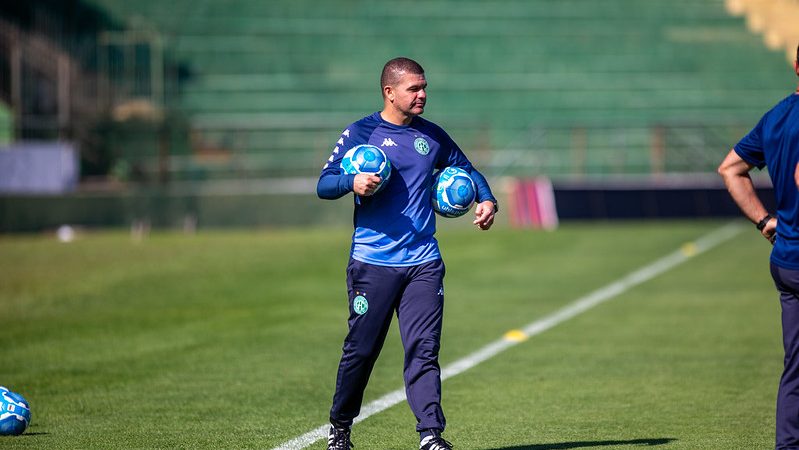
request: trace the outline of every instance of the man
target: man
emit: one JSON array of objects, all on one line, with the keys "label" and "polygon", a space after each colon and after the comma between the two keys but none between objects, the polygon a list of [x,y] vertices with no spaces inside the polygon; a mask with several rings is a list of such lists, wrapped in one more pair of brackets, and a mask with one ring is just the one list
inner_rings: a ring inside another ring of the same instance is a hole
[{"label": "man", "polygon": [[[496,201],[485,179],[471,164],[459,147],[440,127],[420,117],[425,108],[427,83],[422,66],[409,58],[396,58],[386,62],[381,75],[383,109],[352,124],[344,130],[320,176],[316,192],[322,199],[336,199],[354,191],[354,233],[347,273],[349,301],[349,332],[344,342],[330,417],[328,449],[351,449],[350,431],[354,418],[359,414],[364,390],[389,328],[392,314],[396,311],[405,353],[404,378],[408,403],[416,417],[421,450],[446,450],[453,447],[440,436],[446,425],[441,406],[441,383],[438,359],[443,313],[443,280],[445,269],[435,237],[435,217],[432,207],[431,189],[434,170],[456,165],[469,171],[477,186],[477,203],[474,223],[481,231],[492,227],[496,211]],[[381,178],[369,174],[347,175],[339,167],[345,150],[361,144],[370,144],[382,148],[391,163],[393,172],[386,184],[376,194]]]},{"label": "man", "polygon": [[[795,179],[799,154],[799,87],[796,92],[784,99],[762,117],[757,126],[731,150],[718,169],[732,197],[742,211],[756,226],[762,235],[774,245],[770,258],[771,273],[781,299],[783,339],[785,355],[783,372],[778,389],[776,413],[776,449],[799,449],[799,192]],[[762,169],[766,165],[774,187],[777,207],[776,217],[772,217],[766,210],[756,194],[749,172],[755,167]],[[799,77],[799,46],[793,68]]]}]

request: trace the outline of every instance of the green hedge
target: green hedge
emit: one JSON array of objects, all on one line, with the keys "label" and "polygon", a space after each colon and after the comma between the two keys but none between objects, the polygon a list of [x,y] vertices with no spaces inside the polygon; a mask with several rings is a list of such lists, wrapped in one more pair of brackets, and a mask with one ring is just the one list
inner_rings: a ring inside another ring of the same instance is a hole
[{"label": "green hedge", "polygon": [[313,194],[272,195],[260,194],[206,195],[174,193],[166,191],[150,190],[130,193],[77,194],[62,196],[40,196],[24,195],[0,197],[0,232],[27,232],[51,230],[65,224],[89,228],[129,227],[138,220],[148,223],[154,228],[183,228],[187,222],[195,221],[197,227],[205,228],[228,227],[262,227],[285,226],[327,223],[345,224],[351,221],[352,213],[351,202],[346,199],[335,201],[321,201]]}]

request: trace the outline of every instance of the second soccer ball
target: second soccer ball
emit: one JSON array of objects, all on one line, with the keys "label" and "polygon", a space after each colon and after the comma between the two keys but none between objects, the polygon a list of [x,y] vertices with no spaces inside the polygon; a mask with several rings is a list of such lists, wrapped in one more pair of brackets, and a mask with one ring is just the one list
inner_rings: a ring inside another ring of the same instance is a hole
[{"label": "second soccer ball", "polygon": [[444,217],[452,218],[461,216],[467,213],[475,201],[476,195],[476,187],[471,177],[467,171],[461,168],[453,167],[447,167],[436,174],[433,181],[432,191],[433,207],[435,212]]}]

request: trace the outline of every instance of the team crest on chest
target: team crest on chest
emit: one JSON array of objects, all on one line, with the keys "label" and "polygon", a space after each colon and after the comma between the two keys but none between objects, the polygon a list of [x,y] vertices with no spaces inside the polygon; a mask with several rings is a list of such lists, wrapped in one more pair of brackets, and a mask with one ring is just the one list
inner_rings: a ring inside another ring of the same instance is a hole
[{"label": "team crest on chest", "polygon": [[414,147],[417,152],[422,155],[427,155],[430,151],[430,147],[428,143],[424,138],[420,137],[419,137],[415,139],[414,143]]}]

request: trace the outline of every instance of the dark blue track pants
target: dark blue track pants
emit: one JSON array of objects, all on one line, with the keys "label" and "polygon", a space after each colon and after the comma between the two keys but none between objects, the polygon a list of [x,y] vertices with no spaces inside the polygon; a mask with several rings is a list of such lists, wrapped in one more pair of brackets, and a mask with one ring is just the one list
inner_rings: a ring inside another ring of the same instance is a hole
[{"label": "dark blue track pants", "polygon": [[351,259],[347,268],[347,282],[349,298],[349,332],[344,342],[330,417],[332,423],[349,426],[360,411],[364,391],[375,362],[381,350],[394,313],[398,316],[401,337],[405,352],[404,379],[408,403],[417,420],[417,431],[434,428],[444,430],[445,420],[441,406],[441,384],[438,358],[443,315],[443,282],[445,267],[441,259],[411,267],[391,267],[372,265]]},{"label": "dark blue track pants", "polygon": [[784,352],[784,370],[781,377],[778,391],[776,415],[776,450],[799,449],[799,270],[790,270],[771,264],[771,273],[780,294]]}]

